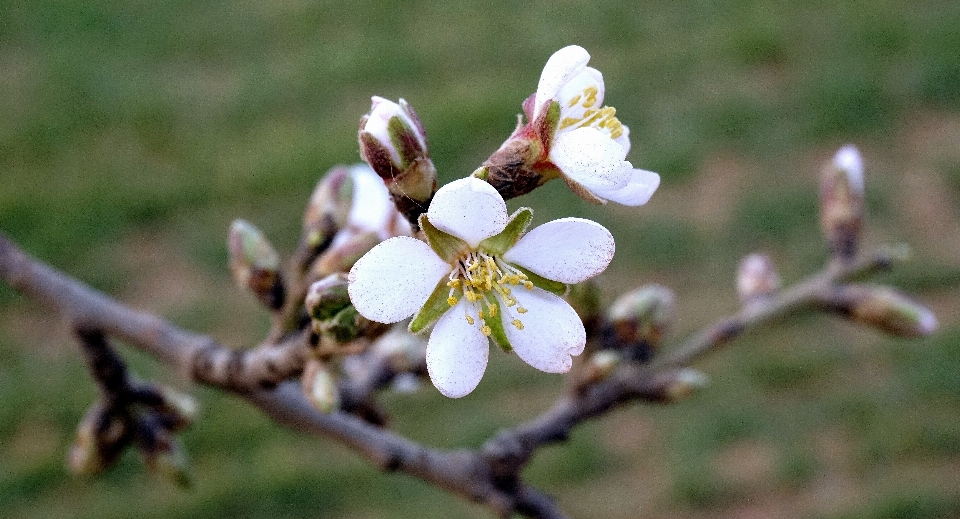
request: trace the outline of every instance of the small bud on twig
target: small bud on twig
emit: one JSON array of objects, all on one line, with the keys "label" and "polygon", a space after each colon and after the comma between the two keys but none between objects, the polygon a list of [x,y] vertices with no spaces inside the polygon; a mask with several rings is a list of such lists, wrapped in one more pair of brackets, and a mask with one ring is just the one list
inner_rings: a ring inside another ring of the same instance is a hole
[{"label": "small bud on twig", "polygon": [[160,386],[159,391],[161,399],[161,405],[156,408],[156,412],[164,427],[174,432],[181,431],[196,421],[199,414],[198,405],[195,399],[188,394],[177,391],[165,386]]},{"label": "small bud on twig", "polygon": [[862,159],[857,148],[852,145],[846,145],[838,151],[831,162],[825,165],[821,174],[820,195],[820,217],[821,227],[829,243],[831,252],[836,257],[842,260],[849,260],[855,256],[864,219],[864,184]]},{"label": "small bud on twig", "polygon": [[144,459],[149,469],[168,480],[183,488],[192,487],[194,478],[191,464],[185,448],[176,436],[161,428],[154,428],[152,441],[141,447]]},{"label": "small bud on twig", "polygon": [[230,268],[238,285],[251,291],[263,304],[272,309],[279,309],[284,303],[284,289],[279,270],[280,258],[276,251],[260,230],[248,222],[238,219],[233,222],[229,231],[228,244],[230,256]]},{"label": "small bud on twig", "polygon": [[314,263],[311,270],[311,275],[315,278],[321,278],[331,274],[346,272],[367,252],[381,241],[375,232],[351,232],[343,231],[344,238],[338,237],[332,246],[323,253]]},{"label": "small bud on twig", "polygon": [[705,374],[697,370],[690,368],[685,368],[666,373],[661,376],[667,377],[663,385],[662,401],[669,403],[676,403],[692,395],[697,391],[706,387],[709,385],[709,377]]},{"label": "small bud on twig", "polygon": [[928,336],[934,332],[938,325],[936,317],[930,310],[906,295],[890,287],[858,284],[852,284],[837,287],[823,299],[827,307],[856,322],[866,324],[897,337],[911,338]]},{"label": "small bud on twig", "polygon": [[666,330],[673,317],[674,305],[674,294],[667,288],[660,285],[648,285],[622,295],[609,307],[606,313],[607,322],[603,328],[603,338],[605,347],[622,350],[627,359],[644,362],[649,360],[658,348]]},{"label": "small bud on twig", "polygon": [[347,288],[347,276],[338,272],[313,283],[309,288],[305,301],[305,305],[309,314],[314,320],[323,321],[331,318],[351,304]]},{"label": "small bud on twig", "polygon": [[397,103],[374,96],[370,113],[362,117],[360,122],[359,139],[361,156],[385,182],[397,208],[415,228],[419,215],[426,211],[437,187],[437,173],[429,155],[426,132],[422,123],[411,106],[402,99]]},{"label": "small bud on twig", "polygon": [[338,231],[346,225],[352,207],[354,186],[349,167],[337,166],[326,173],[318,182],[311,196],[304,214],[303,223],[303,238],[309,248],[316,249],[321,249],[330,242]]},{"label": "small bud on twig", "polygon": [[113,413],[102,403],[98,402],[88,409],[78,426],[75,441],[70,450],[67,461],[68,468],[75,474],[88,476],[99,474],[112,465],[118,458],[129,441],[128,429],[126,423]]},{"label": "small bud on twig", "polygon": [[307,364],[301,381],[304,393],[315,408],[322,413],[327,414],[337,410],[340,406],[340,398],[335,376],[330,370],[326,363],[316,360],[310,360]]},{"label": "small bud on twig", "polygon": [[583,366],[578,376],[577,387],[582,388],[590,384],[607,379],[621,363],[623,358],[620,352],[608,349],[604,349],[597,352],[590,356],[587,361]]},{"label": "small bud on twig", "polygon": [[779,290],[781,285],[779,276],[773,263],[768,255],[761,253],[754,253],[743,258],[740,262],[737,279],[737,291],[741,303],[746,304],[751,301],[773,295]]}]

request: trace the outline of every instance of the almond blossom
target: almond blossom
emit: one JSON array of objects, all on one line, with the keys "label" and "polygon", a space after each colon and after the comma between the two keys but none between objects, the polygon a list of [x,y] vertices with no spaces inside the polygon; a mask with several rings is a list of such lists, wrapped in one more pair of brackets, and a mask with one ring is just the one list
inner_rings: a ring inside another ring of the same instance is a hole
[{"label": "almond blossom", "polygon": [[603,106],[605,89],[602,74],[597,70],[587,66],[591,55],[582,47],[571,45],[556,52],[548,60],[542,72],[536,93],[525,108],[533,126],[541,130],[550,161],[560,172],[562,177],[578,195],[588,200],[601,203],[610,200],[624,205],[635,206],[645,204],[661,182],[658,174],[633,167],[625,158],[630,149],[629,129],[617,119],[615,107]]},{"label": "almond blossom", "polygon": [[603,226],[588,220],[564,217],[525,232],[533,211],[525,207],[508,216],[505,201],[491,185],[477,178],[470,177],[452,182],[438,190],[426,214],[419,219],[427,242],[410,237],[395,237],[380,243],[356,263],[349,273],[349,295],[357,311],[366,318],[383,323],[398,322],[412,316],[409,330],[418,334],[433,325],[427,348],[427,366],[432,383],[446,396],[456,398],[469,394],[478,384],[487,366],[490,339],[507,351],[515,351],[524,362],[544,372],[561,373],[570,370],[573,357],[584,351],[585,329],[574,309],[560,297],[568,284],[584,281],[604,270],[614,255],[614,238]]}]

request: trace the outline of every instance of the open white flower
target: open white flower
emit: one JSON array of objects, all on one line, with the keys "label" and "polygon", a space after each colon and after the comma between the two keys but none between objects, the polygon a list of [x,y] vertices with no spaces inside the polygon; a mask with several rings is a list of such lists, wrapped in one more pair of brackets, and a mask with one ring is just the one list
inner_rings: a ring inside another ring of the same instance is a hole
[{"label": "open white flower", "polygon": [[579,283],[603,271],[614,255],[614,237],[602,226],[586,219],[568,218],[552,221],[523,234],[532,217],[532,211],[524,207],[509,217],[504,200],[494,188],[482,180],[470,177],[453,182],[439,189],[428,211],[419,220],[429,242],[399,236],[382,242],[360,259],[350,271],[348,292],[355,307],[362,316],[378,322],[391,323],[413,316],[409,329],[416,334],[435,323],[427,348],[427,365],[432,382],[444,395],[456,398],[468,394],[477,386],[486,368],[490,338],[507,351],[514,350],[523,361],[542,371],[556,373],[569,371],[573,356],[581,354],[585,344],[585,330],[575,311],[558,295],[564,293],[566,283]]},{"label": "open white flower", "polygon": [[[547,120],[555,123],[544,129],[549,133],[549,159],[560,171],[565,181],[581,197],[597,202],[611,201],[636,207],[647,202],[660,184],[659,174],[633,167],[631,163],[624,160],[630,148],[629,129],[616,118],[614,107],[603,106],[604,85],[601,73],[587,64],[591,56],[583,47],[572,45],[558,51],[551,56],[544,67],[533,102],[531,121]],[[549,113],[559,109],[559,114]]]}]

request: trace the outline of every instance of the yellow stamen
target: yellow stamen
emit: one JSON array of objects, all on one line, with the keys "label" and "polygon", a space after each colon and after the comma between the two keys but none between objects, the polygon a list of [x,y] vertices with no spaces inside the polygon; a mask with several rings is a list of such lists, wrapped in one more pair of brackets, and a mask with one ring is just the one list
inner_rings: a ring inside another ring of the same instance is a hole
[{"label": "yellow stamen", "polygon": [[517,310],[518,313],[523,314],[527,313],[527,309],[526,309],[523,307],[518,307]]},{"label": "yellow stamen", "polygon": [[452,307],[453,306],[458,302],[458,299],[457,298],[453,296],[449,296],[447,299],[447,301],[448,305]]},{"label": "yellow stamen", "polygon": [[583,100],[582,104],[585,108],[589,108],[596,104],[599,92],[596,86],[592,85],[584,89],[584,93],[587,97]]},{"label": "yellow stamen", "polygon": [[487,337],[488,337],[492,334],[492,329],[487,325],[482,325],[480,329],[482,334]]},{"label": "yellow stamen", "polygon": [[466,321],[469,323],[467,324],[474,325],[475,323],[475,321],[473,317],[469,315],[465,315]]},{"label": "yellow stamen", "polygon": [[577,95],[570,99],[568,103],[568,107],[572,107],[578,104],[579,103],[582,96],[581,95]]},{"label": "yellow stamen", "polygon": [[523,323],[518,319],[514,319],[510,322],[516,327],[517,330],[523,330]]}]

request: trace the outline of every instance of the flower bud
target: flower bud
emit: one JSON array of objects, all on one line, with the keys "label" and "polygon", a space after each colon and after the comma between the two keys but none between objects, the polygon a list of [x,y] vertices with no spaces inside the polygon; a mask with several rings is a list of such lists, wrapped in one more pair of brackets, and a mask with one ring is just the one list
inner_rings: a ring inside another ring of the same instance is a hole
[{"label": "flower bud", "polygon": [[938,325],[936,317],[930,310],[902,293],[886,286],[852,284],[839,287],[829,295],[826,301],[827,306],[855,322],[866,324],[897,337],[913,338],[927,336],[933,333]]},{"label": "flower bud", "polygon": [[192,486],[194,478],[191,464],[186,451],[179,439],[169,432],[161,428],[153,429],[155,435],[150,450],[143,450],[144,459],[149,469],[168,480],[183,488],[188,488]]},{"label": "flower bud", "polygon": [[709,382],[709,377],[705,374],[697,370],[690,368],[677,369],[677,370],[660,375],[664,377],[662,388],[661,401],[668,403],[675,403],[685,399],[695,393],[695,392],[708,386]]},{"label": "flower bud", "polygon": [[623,358],[620,352],[608,349],[603,349],[591,355],[583,366],[582,370],[578,378],[577,386],[580,387],[607,379],[622,362]]},{"label": "flower bud", "polygon": [[249,290],[264,304],[273,310],[282,307],[284,298],[284,290],[279,270],[280,258],[276,251],[259,229],[248,222],[238,219],[232,223],[228,238],[228,245],[230,256],[230,268],[238,285]]},{"label": "flower bud", "polygon": [[388,359],[391,368],[397,373],[418,371],[425,368],[426,356],[426,342],[422,336],[410,333],[404,326],[394,326],[391,330],[379,338],[373,346],[372,352],[375,356]]},{"label": "flower bud", "polygon": [[196,421],[199,413],[197,401],[192,396],[162,385],[159,389],[161,400],[161,404],[156,410],[164,426],[170,430],[176,432],[184,429]]},{"label": "flower bud", "polygon": [[846,145],[837,152],[832,161],[824,166],[821,176],[820,193],[820,217],[821,227],[829,243],[831,252],[836,257],[846,260],[855,256],[864,219],[864,184],[862,159],[858,150],[852,145]]},{"label": "flower bud", "polygon": [[343,166],[337,166],[326,173],[318,182],[311,196],[304,214],[303,223],[303,236],[307,246],[316,249],[322,248],[332,240],[337,231],[347,224],[353,201],[353,182],[349,167]]},{"label": "flower bud", "polygon": [[311,273],[314,278],[321,278],[336,273],[348,272],[355,263],[365,254],[381,241],[375,232],[348,232],[344,230],[333,243],[313,264]]},{"label": "flower bud", "polygon": [[315,408],[322,413],[327,414],[337,410],[340,406],[340,398],[335,376],[330,370],[326,363],[311,359],[307,364],[301,381],[304,392],[308,399]]},{"label": "flower bud", "polygon": [[622,351],[627,359],[643,362],[648,361],[656,351],[673,316],[674,306],[674,296],[668,288],[658,285],[648,285],[622,295],[606,311],[606,322],[602,329],[602,336],[605,347]]},{"label": "flower bud", "polygon": [[743,258],[740,262],[737,279],[737,291],[741,302],[745,304],[750,301],[772,295],[780,289],[781,284],[779,276],[773,263],[768,255],[761,253],[754,253]]},{"label": "flower bud", "polygon": [[309,288],[305,300],[305,306],[312,319],[323,321],[331,318],[345,308],[351,305],[350,299],[347,290],[347,276],[341,273],[333,274],[313,283]]},{"label": "flower bud", "polygon": [[78,426],[75,441],[70,450],[67,461],[68,468],[75,474],[88,476],[99,474],[112,465],[118,458],[129,441],[129,437],[127,424],[100,402],[88,409]]},{"label": "flower bud", "polygon": [[415,226],[419,215],[425,211],[437,187],[436,170],[429,156],[426,133],[422,123],[411,106],[402,99],[397,103],[374,96],[370,113],[362,117],[360,122],[359,139],[361,156],[385,182],[399,211]]}]

